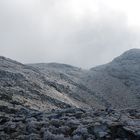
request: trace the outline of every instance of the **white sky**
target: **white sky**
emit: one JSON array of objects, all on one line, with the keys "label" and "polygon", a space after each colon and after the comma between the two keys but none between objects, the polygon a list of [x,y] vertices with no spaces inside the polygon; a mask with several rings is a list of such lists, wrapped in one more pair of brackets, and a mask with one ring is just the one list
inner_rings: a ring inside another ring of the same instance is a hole
[{"label": "white sky", "polygon": [[131,26],[135,26],[133,27],[138,26],[139,28],[140,24],[140,19],[139,17],[140,9],[139,5],[140,7],[140,1],[138,0],[102,0],[103,3],[113,10],[115,10],[119,12],[121,12],[125,14],[125,16],[127,16],[128,21],[128,25]]},{"label": "white sky", "polygon": [[[91,15],[91,13],[94,18],[99,17],[101,12],[105,12],[102,10],[108,10],[113,12],[117,12],[123,14],[126,16],[128,24],[128,25],[133,27],[140,26],[140,20],[139,16],[140,12],[140,1],[138,0],[59,0],[55,2],[58,4],[54,5],[54,7],[59,5],[62,8],[68,12],[73,16],[76,18],[81,18],[88,15]],[[55,0],[51,0],[53,1]]]},{"label": "white sky", "polygon": [[96,65],[103,64],[110,61],[115,57],[119,55],[123,52],[129,49],[134,48],[140,48],[140,20],[139,16],[140,12],[140,0],[0,0],[0,55],[6,56],[16,60],[24,63],[47,62],[56,62],[65,63],[81,67],[88,68]]}]

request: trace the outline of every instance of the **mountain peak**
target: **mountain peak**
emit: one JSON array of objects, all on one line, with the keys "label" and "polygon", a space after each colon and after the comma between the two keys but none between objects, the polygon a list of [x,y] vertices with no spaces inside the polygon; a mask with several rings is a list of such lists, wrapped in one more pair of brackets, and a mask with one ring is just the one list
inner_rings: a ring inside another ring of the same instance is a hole
[{"label": "mountain peak", "polygon": [[130,56],[128,57],[135,55],[139,56],[138,55],[140,56],[140,49],[134,48],[135,49],[131,49],[123,53],[122,55],[126,56]]},{"label": "mountain peak", "polygon": [[113,60],[114,61],[131,61],[131,60],[136,62],[140,62],[140,49],[138,49],[134,48],[136,49],[131,49],[125,52],[121,55]]},{"label": "mountain peak", "polygon": [[0,60],[3,60],[8,59],[6,57],[2,56],[0,56]]},{"label": "mountain peak", "polygon": [[2,56],[0,56],[0,64],[8,64],[8,65],[12,64],[17,66],[18,65],[22,65],[23,67],[23,64],[19,62],[6,57]]}]

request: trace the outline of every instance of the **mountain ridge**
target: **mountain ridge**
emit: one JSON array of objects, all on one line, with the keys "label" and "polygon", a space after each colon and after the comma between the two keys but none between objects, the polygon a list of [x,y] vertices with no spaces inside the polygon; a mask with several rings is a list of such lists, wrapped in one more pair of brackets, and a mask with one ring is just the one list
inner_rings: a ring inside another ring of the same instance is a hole
[{"label": "mountain ridge", "polygon": [[[128,139],[131,140],[140,140],[140,79],[140,62],[139,64],[140,53],[137,53],[137,50],[132,50],[125,53],[111,62],[107,64],[86,70],[79,68],[63,64],[49,63],[51,64],[30,64],[26,65],[4,57],[0,57],[0,140],[7,140],[11,139],[24,140],[84,140],[118,140]],[[134,57],[135,51],[137,55]],[[130,55],[131,59],[128,59]]]},{"label": "mountain ridge", "polygon": [[[16,100],[21,97],[23,98],[27,105],[36,109],[47,109],[47,105],[51,109],[59,107],[67,106],[84,107],[88,107],[103,108],[110,105],[114,108],[120,108],[133,107],[139,108],[140,88],[139,84],[140,80],[140,73],[139,71],[140,67],[139,63],[140,53],[140,49],[133,49],[124,53],[109,63],[96,67],[86,70],[73,66],[65,64],[53,63],[44,63],[30,64],[26,65],[2,56],[0,58],[0,66],[1,84],[0,86],[3,91],[10,90],[16,93]],[[32,102],[32,97],[34,101]]]}]

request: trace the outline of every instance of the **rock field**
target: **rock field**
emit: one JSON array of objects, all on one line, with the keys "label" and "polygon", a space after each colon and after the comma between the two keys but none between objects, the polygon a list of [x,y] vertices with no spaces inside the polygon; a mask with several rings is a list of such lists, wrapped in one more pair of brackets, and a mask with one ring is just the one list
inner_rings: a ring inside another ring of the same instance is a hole
[{"label": "rock field", "polygon": [[[26,108],[20,108],[20,110],[9,109],[3,108],[3,112],[0,112],[1,113],[0,118],[0,140],[140,140],[140,111],[133,109],[119,110],[107,109],[103,110],[91,109],[87,109],[71,108],[60,110],[53,110],[49,112],[41,112],[33,110],[30,110]],[[1,110],[2,111],[2,107]]]}]

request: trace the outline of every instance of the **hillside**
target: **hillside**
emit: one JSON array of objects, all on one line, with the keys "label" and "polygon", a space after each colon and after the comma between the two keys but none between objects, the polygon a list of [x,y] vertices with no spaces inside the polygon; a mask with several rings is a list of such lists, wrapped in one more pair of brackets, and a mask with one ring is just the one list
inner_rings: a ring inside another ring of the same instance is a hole
[{"label": "hillside", "polygon": [[[51,67],[49,63],[49,69],[46,73],[31,66],[24,65],[15,61],[8,59],[4,57],[0,57],[0,91],[1,97],[0,99],[1,105],[6,105],[10,106],[14,104],[14,105],[28,107],[32,109],[41,110],[50,110],[54,108],[63,108],[72,106],[79,107],[89,107],[89,105],[85,103],[82,99],[85,99],[79,95],[77,94],[79,93],[75,93],[75,88],[77,88],[82,91],[85,90],[82,86],[78,84],[79,79],[80,78],[75,76],[78,75],[82,75],[83,71],[78,68],[74,68],[69,66],[66,66],[70,69],[71,74],[65,74],[65,72],[61,72],[57,72],[58,68],[56,66],[54,71]],[[57,64],[58,65],[62,68],[61,65]],[[84,89],[79,89],[82,87]],[[64,71],[64,67],[63,66],[63,71]]]},{"label": "hillside", "polygon": [[130,107],[135,108],[139,108],[140,104],[140,50],[138,49],[133,49],[124,53],[120,56],[116,58],[111,62],[105,65],[100,66],[90,69],[89,73],[84,78],[86,86],[90,89],[93,89],[96,94],[100,97],[107,101],[109,105],[111,105],[116,108],[128,108]]},{"label": "hillside", "polygon": [[9,104],[9,105],[13,104],[31,108],[31,109],[42,110],[50,110],[54,108],[66,108],[71,106],[76,107],[85,108],[89,107],[98,108],[102,108],[106,107],[111,106],[115,108],[139,108],[140,104],[140,62],[140,49],[133,49],[126,52],[111,62],[107,64],[93,68],[89,70],[84,70],[79,68],[64,64],[53,63],[47,64],[43,63],[26,65],[20,63],[4,57],[0,57],[0,105]]},{"label": "hillside", "polygon": [[85,70],[70,66],[69,65],[53,63],[47,64],[34,64],[30,65],[42,72],[45,76],[45,77],[49,77],[55,84],[63,86],[65,90],[60,90],[60,93],[61,92],[68,96],[83,102],[89,105],[89,106],[99,108],[111,106],[114,108],[139,108],[140,104],[140,50],[138,49],[133,49],[124,53],[120,56],[116,58],[111,62],[107,64],[100,66],[92,68],[89,70]]},{"label": "hillside", "polygon": [[126,52],[109,63],[104,65],[92,68],[90,70],[86,70],[64,64],[52,63],[47,64],[43,63],[35,64],[23,64],[4,57],[0,57],[0,140],[14,140],[15,138],[18,140],[59,140],[84,140],[89,139],[106,140],[119,139],[140,140],[140,64],[140,49],[133,49]]}]

